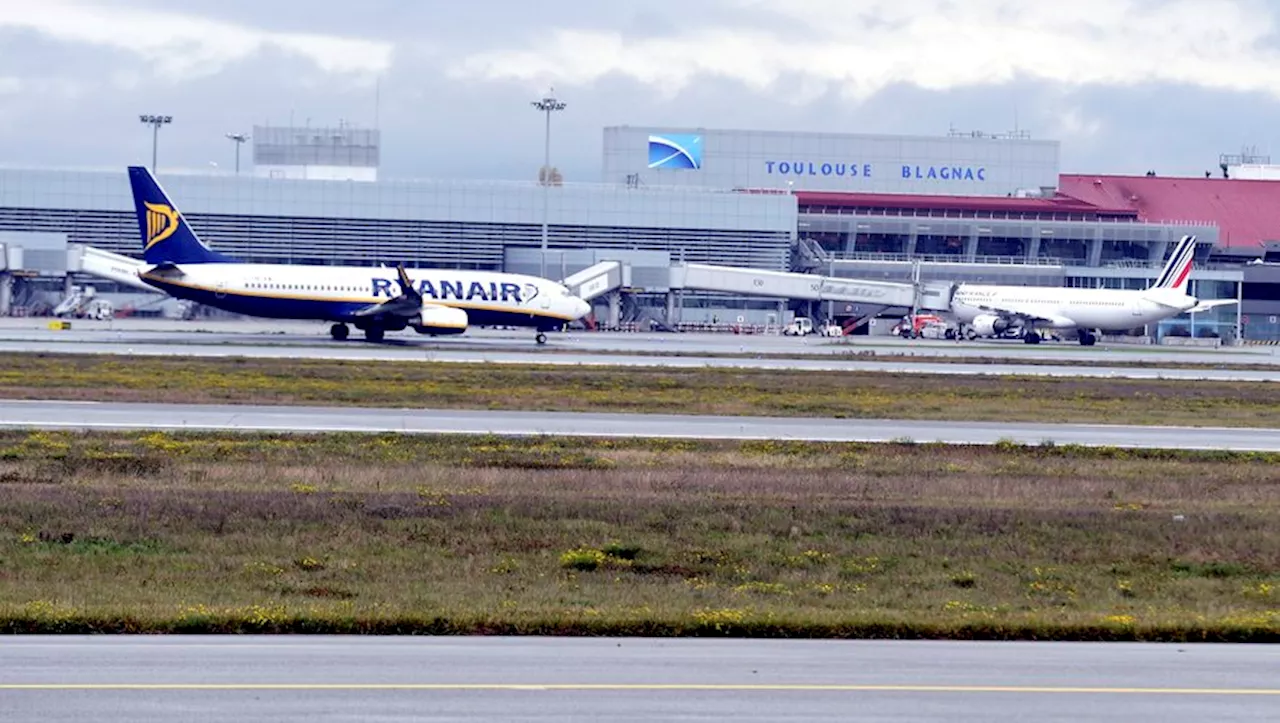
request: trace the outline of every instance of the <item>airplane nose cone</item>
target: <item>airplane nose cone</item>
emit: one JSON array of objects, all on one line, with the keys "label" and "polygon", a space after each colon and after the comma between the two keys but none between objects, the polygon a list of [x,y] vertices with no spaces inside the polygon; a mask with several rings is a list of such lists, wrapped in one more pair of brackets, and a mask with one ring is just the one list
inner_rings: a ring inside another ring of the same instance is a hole
[{"label": "airplane nose cone", "polygon": [[576,299],[574,306],[575,314],[578,319],[582,318],[589,314],[591,310],[590,304],[581,299]]}]

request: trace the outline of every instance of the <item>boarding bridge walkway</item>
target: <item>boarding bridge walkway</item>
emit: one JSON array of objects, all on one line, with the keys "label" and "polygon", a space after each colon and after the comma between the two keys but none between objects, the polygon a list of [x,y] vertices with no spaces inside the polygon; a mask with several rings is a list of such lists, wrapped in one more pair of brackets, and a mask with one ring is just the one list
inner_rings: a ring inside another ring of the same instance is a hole
[{"label": "boarding bridge walkway", "polygon": [[590,301],[611,291],[631,287],[631,266],[615,261],[604,261],[591,266],[565,278],[562,282],[572,294],[586,301]]},{"label": "boarding bridge walkway", "polygon": [[915,287],[910,283],[888,282],[790,272],[780,272],[734,267],[698,264],[673,265],[671,272],[671,288],[718,292],[803,301],[830,301],[880,305],[884,307],[911,307],[915,305],[925,309],[949,309],[950,284],[922,284],[917,299]]},{"label": "boarding bridge walkway", "polygon": [[140,279],[137,272],[147,265],[142,261],[126,256],[79,244],[67,244],[67,272],[78,272],[92,275],[142,290],[159,293],[155,288],[147,284]]},{"label": "boarding bridge walkway", "polygon": [[[948,309],[950,284],[930,283],[921,285],[919,299],[913,284],[877,281],[802,273],[773,271],[703,264],[676,264],[671,267],[669,288],[673,290],[693,290],[802,301],[829,301],[874,304],[886,307],[910,307],[915,304],[924,309]],[[630,287],[630,266],[617,261],[604,261],[569,276],[562,281],[570,292],[587,301]]]},{"label": "boarding bridge walkway", "polygon": [[[949,310],[952,284],[933,282],[921,284],[918,289],[910,283],[878,281],[795,272],[782,272],[704,264],[679,263],[671,266],[667,288],[671,291],[702,291],[804,302],[834,302],[858,304],[863,310],[863,320],[886,309],[895,307],[928,310]],[[609,306],[604,324],[615,327],[621,320],[622,292],[631,288],[631,269],[629,263],[617,261],[602,261],[567,277],[561,281],[572,293],[589,302],[604,296]],[[668,316],[672,312],[669,299]]]}]

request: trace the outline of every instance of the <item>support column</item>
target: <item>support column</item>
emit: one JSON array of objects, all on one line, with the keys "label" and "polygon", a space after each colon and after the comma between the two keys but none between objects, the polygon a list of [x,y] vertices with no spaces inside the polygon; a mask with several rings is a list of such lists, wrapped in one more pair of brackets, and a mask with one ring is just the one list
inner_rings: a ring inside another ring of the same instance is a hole
[{"label": "support column", "polygon": [[0,316],[9,316],[12,310],[12,302],[13,276],[6,272],[0,272]]},{"label": "support column", "polygon": [[1165,254],[1169,251],[1170,241],[1152,243],[1148,245],[1148,262],[1154,265],[1163,265]]},{"label": "support column", "polygon": [[979,237],[976,232],[972,232],[969,236],[966,242],[965,255],[965,260],[969,262],[974,262],[976,259]]},{"label": "support column", "polygon": [[1243,279],[1239,281],[1235,282],[1237,303],[1234,305],[1235,313],[1235,343],[1240,346],[1243,342],[1243,331],[1242,314],[1241,310],[1243,299],[1242,293]]},{"label": "support column", "polygon": [[1097,267],[1101,265],[1101,258],[1104,240],[1096,236],[1089,241],[1088,254],[1088,265],[1092,267]]},{"label": "support column", "polygon": [[609,328],[614,328],[618,327],[620,323],[621,307],[621,292],[616,290],[607,293],[608,312],[608,316],[607,320]]}]

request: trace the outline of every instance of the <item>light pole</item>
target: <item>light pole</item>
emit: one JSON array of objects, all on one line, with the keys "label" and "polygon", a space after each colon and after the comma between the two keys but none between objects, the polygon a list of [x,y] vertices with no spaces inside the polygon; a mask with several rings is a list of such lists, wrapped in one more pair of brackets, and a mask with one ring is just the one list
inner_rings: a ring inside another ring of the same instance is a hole
[{"label": "light pole", "polygon": [[144,114],[139,116],[140,122],[153,126],[153,149],[151,171],[155,173],[156,167],[158,136],[158,131],[161,125],[172,123],[172,116],[166,115],[148,115]]},{"label": "light pole", "polygon": [[548,239],[549,189],[551,182],[550,151],[550,131],[551,115],[553,111],[565,110],[566,104],[554,97],[554,88],[550,88],[547,94],[542,99],[530,102],[534,108],[545,113],[546,117],[544,148],[544,166],[541,180],[544,186],[543,195],[543,213],[541,235],[541,249],[540,276],[546,278],[546,258]]},{"label": "light pole", "polygon": [[250,137],[248,134],[242,133],[226,133],[226,137],[234,142],[236,150],[235,159],[235,172],[238,176],[240,165],[240,149],[243,143],[247,141]]}]

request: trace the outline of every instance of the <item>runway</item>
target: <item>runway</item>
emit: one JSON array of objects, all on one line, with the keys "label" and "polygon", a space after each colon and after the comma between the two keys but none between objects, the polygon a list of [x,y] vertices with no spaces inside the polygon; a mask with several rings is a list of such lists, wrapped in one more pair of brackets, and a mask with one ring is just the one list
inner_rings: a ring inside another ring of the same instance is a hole
[{"label": "runway", "polygon": [[[1021,344],[965,344],[861,338],[837,341],[766,336],[737,337],[713,334],[552,334],[546,347],[538,347],[517,333],[475,329],[463,337],[434,339],[410,334],[391,335],[385,344],[328,341],[324,330],[294,323],[284,324],[276,334],[258,322],[195,323],[185,331],[179,322],[138,323],[110,329],[103,321],[94,328],[75,328],[65,331],[9,326],[0,327],[0,351],[19,352],[261,358],[294,358],[363,361],[387,360],[468,363],[572,365],[690,368],[723,368],[951,375],[991,375],[1272,382],[1280,379],[1280,355],[1272,348],[1217,350],[1154,350],[1147,347],[1100,349],[1060,346],[1031,349]],[[1178,368],[1157,365],[1170,364],[1258,364],[1258,369]],[[1146,367],[1106,366],[1107,360],[1152,364]],[[874,360],[856,358],[868,352],[883,356]],[[940,357],[974,360],[938,363]],[[1081,361],[1102,366],[1081,366]]]},{"label": "runway", "polygon": [[0,719],[9,720],[128,722],[189,720],[355,721],[632,720],[1014,720],[1219,721],[1274,719],[1280,709],[1279,648],[1265,645],[1052,643],[563,638],[237,637],[40,637],[13,637],[0,644]]},{"label": "runway", "polygon": [[761,439],[866,442],[912,441],[917,443],[992,444],[1003,441],[1032,445],[1046,443],[1154,449],[1174,448],[1246,451],[1280,451],[1280,429],[1203,427],[1183,427],[806,418],[465,410],[434,410],[232,405],[185,405],[6,400],[0,403],[0,427],[49,429],[204,430],[278,432],[373,432],[676,438],[699,439]]}]

